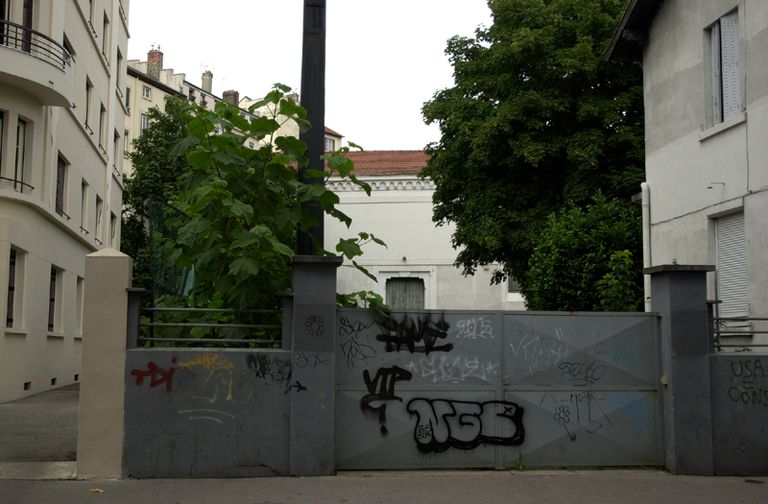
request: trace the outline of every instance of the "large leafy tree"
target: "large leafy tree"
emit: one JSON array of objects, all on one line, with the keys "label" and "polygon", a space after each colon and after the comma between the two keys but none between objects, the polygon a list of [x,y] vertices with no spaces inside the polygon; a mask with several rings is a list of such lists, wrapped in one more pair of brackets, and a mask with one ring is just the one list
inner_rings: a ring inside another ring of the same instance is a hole
[{"label": "large leafy tree", "polygon": [[503,268],[493,275],[496,282],[511,274],[525,286],[531,256],[552,212],[567,204],[585,205],[599,190],[609,198],[629,199],[643,179],[643,141],[641,73],[639,65],[605,60],[603,54],[622,12],[626,0],[489,0],[494,22],[490,28],[478,28],[474,38],[453,37],[446,50],[454,69],[455,86],[436,93],[423,109],[424,119],[441,127],[441,139],[427,148],[431,158],[423,174],[436,182],[433,219],[438,223],[454,222],[456,226],[452,244],[460,250],[456,262],[469,275],[480,265],[499,261]]}]

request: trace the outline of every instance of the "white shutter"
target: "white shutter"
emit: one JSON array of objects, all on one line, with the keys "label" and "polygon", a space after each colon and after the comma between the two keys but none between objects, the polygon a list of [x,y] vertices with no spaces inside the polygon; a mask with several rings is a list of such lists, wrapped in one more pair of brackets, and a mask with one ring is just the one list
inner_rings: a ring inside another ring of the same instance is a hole
[{"label": "white shutter", "polygon": [[721,48],[722,96],[723,121],[741,112],[742,106],[741,66],[739,33],[738,24],[738,11],[720,18]]},{"label": "white shutter", "polygon": [[718,297],[722,302],[719,306],[719,314],[723,317],[748,316],[749,301],[748,296],[748,281],[746,263],[746,245],[743,213],[716,219],[716,245],[717,283]]},{"label": "white shutter", "polygon": [[721,53],[720,24],[715,22],[710,31],[711,43],[712,88],[713,124],[718,124],[723,121],[722,106],[722,89],[721,66]]}]

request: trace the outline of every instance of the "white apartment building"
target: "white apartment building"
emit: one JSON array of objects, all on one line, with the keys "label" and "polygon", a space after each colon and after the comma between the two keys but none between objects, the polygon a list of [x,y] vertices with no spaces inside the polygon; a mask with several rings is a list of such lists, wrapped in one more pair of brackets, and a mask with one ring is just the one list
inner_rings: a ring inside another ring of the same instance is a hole
[{"label": "white apartment building", "polygon": [[104,247],[119,248],[125,106],[124,99],[129,0],[0,0],[0,403],[77,382],[82,341],[82,311],[85,256]]},{"label": "white apartment building", "polygon": [[436,226],[432,219],[434,183],[428,179],[421,179],[418,175],[427,163],[427,155],[422,151],[364,151],[350,152],[349,157],[355,162],[355,174],[373,188],[370,197],[353,183],[332,178],[327,186],[341,198],[337,208],[352,218],[351,230],[335,219],[326,217],[324,235],[326,249],[333,250],[339,238],[350,238],[362,231],[372,233],[388,244],[386,248],[373,244],[367,245],[357,262],[370,271],[379,281],[375,283],[346,262],[338,269],[337,291],[343,293],[370,290],[380,294],[391,307],[399,309],[525,310],[525,303],[514,281],[491,286],[490,279],[497,264],[479,268],[474,275],[466,277],[454,264],[457,254],[452,245],[451,236],[454,231],[454,225]]},{"label": "white apartment building", "polygon": [[[710,298],[719,300],[719,315],[725,317],[768,317],[768,141],[768,7],[764,0],[632,0],[608,50],[608,57],[641,59],[643,65],[645,118],[646,180],[643,189],[646,265],[679,264],[713,264],[717,270],[710,278]],[[736,330],[765,329],[758,323],[730,323]],[[768,343],[768,336],[759,334],[751,342]],[[733,336],[735,343],[745,341]]]}]

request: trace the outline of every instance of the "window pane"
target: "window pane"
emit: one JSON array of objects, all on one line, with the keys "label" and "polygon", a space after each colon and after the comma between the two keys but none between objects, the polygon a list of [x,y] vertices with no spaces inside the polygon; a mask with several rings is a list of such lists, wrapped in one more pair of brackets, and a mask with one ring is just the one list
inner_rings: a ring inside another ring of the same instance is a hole
[{"label": "window pane", "polygon": [[425,290],[424,281],[420,278],[391,278],[386,280],[386,302],[393,310],[412,309],[424,309],[425,305]]},{"label": "window pane", "polygon": [[16,275],[17,253],[16,249],[11,248],[10,252],[8,288],[7,295],[7,304],[6,327],[13,327],[14,323],[14,308],[16,279]]}]

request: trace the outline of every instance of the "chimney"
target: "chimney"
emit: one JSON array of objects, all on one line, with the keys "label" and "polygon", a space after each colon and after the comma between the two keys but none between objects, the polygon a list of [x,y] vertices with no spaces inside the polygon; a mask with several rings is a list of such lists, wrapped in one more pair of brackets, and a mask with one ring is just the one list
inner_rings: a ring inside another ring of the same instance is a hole
[{"label": "chimney", "polygon": [[202,74],[202,89],[208,93],[212,93],[212,83],[213,75],[211,71],[207,70]]},{"label": "chimney", "polygon": [[158,45],[158,49],[154,49],[154,45],[148,53],[147,58],[147,75],[151,78],[158,80],[160,79],[160,72],[163,67],[163,54],[160,50],[160,48]]},{"label": "chimney", "polygon": [[239,106],[239,92],[235,90],[227,90],[223,92],[223,100],[228,103],[237,107]]}]

